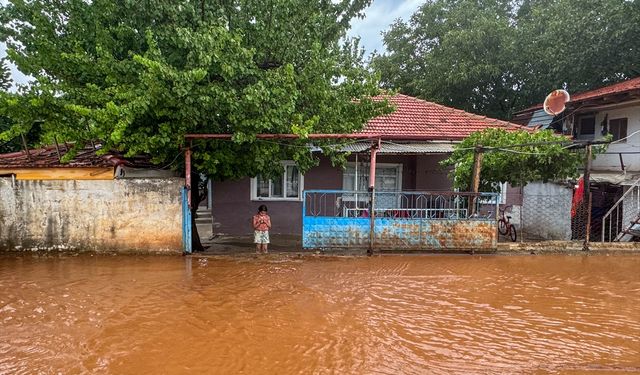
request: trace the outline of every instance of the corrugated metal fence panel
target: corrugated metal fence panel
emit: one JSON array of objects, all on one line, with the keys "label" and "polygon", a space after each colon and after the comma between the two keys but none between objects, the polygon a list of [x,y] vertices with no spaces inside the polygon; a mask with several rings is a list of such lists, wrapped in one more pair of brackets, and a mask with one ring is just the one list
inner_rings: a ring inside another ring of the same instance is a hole
[{"label": "corrugated metal fence panel", "polygon": [[305,216],[303,219],[303,248],[356,248],[367,247],[369,243],[370,223],[369,218],[331,217],[323,217]]},{"label": "corrugated metal fence panel", "polygon": [[376,219],[375,228],[375,248],[381,250],[495,250],[497,246],[497,237],[496,222],[492,220],[477,219],[465,220],[440,220],[418,219],[413,220],[389,218]]},{"label": "corrugated metal fence panel", "polygon": [[[463,221],[443,220],[378,218],[376,219],[374,246],[376,250],[494,250],[497,245],[497,234],[495,220],[469,220]],[[369,246],[370,222],[368,218],[318,217],[303,217],[303,248],[365,248]]]},{"label": "corrugated metal fence panel", "polygon": [[[476,197],[490,197],[476,200],[476,214],[469,216],[469,207],[473,193],[445,192],[383,192],[375,194],[379,201],[385,199],[392,203],[385,207],[376,204],[376,216],[374,224],[375,232],[373,250],[466,250],[491,251],[497,248],[496,194],[481,194]],[[305,191],[303,205],[303,248],[368,248],[370,244],[369,194],[347,191],[327,190],[325,191]],[[482,200],[492,199],[488,204]]]}]

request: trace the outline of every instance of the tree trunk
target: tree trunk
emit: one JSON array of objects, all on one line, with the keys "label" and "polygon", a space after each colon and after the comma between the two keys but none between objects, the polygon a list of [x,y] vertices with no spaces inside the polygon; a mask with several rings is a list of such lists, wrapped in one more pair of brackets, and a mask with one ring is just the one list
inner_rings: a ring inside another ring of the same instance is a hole
[{"label": "tree trunk", "polygon": [[200,182],[200,175],[197,171],[193,170],[191,174],[191,214],[192,236],[192,252],[201,252],[205,250],[201,242],[198,232],[196,222],[196,218],[198,207],[202,199],[199,188]]}]

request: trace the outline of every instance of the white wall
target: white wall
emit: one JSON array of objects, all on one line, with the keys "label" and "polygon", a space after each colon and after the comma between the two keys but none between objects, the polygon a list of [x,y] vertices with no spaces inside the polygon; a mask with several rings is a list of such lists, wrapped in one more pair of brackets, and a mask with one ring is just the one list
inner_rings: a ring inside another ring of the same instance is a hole
[{"label": "white wall", "polygon": [[523,196],[522,219],[521,228],[526,240],[571,240],[571,217],[572,189],[565,186],[550,183],[534,182],[526,185],[523,189]]},{"label": "white wall", "polygon": [[[596,122],[595,133],[596,139],[602,138],[601,132],[602,128],[601,123],[608,114],[608,120],[619,118],[627,118],[627,137],[635,132],[640,131],[640,103],[636,103],[635,105],[623,108],[611,109],[602,109],[596,115],[595,124]],[[594,170],[609,171],[622,171],[618,154],[602,154],[597,156],[592,165]],[[624,143],[611,144],[606,151],[612,153],[619,152],[640,152],[640,133],[632,136]],[[640,154],[623,154],[622,157],[627,171],[640,171]]]}]

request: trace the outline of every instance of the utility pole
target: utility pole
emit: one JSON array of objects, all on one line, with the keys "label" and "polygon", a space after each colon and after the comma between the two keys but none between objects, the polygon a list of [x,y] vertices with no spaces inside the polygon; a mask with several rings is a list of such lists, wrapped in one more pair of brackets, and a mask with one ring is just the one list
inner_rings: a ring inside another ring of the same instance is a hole
[{"label": "utility pole", "polygon": [[483,157],[483,150],[482,145],[477,145],[474,150],[474,162],[472,176],[472,191],[474,194],[471,199],[470,204],[470,216],[475,214],[476,212],[477,193],[479,192],[480,175]]},{"label": "utility pole", "polygon": [[585,166],[583,176],[583,184],[584,188],[583,195],[583,199],[587,204],[587,218],[585,230],[585,237],[583,245],[583,250],[588,252],[589,248],[590,233],[592,210],[592,199],[590,189],[590,175],[592,163],[592,146],[591,142],[588,142],[585,149]]}]

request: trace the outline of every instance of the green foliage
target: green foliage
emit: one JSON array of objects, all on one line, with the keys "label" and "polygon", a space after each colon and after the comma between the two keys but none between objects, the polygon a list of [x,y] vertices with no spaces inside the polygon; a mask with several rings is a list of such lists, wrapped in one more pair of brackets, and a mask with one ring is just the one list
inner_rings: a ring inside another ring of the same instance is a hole
[{"label": "green foliage", "polygon": [[[456,146],[452,155],[441,163],[446,166],[456,166],[451,176],[454,181],[454,187],[466,191],[470,191],[473,170],[475,146],[482,146],[484,155],[482,160],[480,186],[480,191],[495,191],[499,183],[507,182],[513,186],[524,186],[527,182],[558,180],[579,176],[580,168],[584,165],[585,155],[583,150],[574,150],[567,147],[572,143],[563,136],[556,135],[550,130],[532,132],[524,131],[507,131],[503,129],[487,129],[481,132],[474,133]],[[594,155],[605,150],[605,146],[594,150]],[[530,145],[526,146],[512,147],[515,145]]]},{"label": "green foliage", "polygon": [[[370,100],[378,91],[378,78],[364,67],[361,50],[355,41],[341,42],[352,18],[359,16],[371,0],[315,1],[289,0],[260,1],[240,0],[217,1],[119,0],[70,1],[40,0],[30,1],[12,0],[1,11],[2,35],[9,47],[8,54],[21,71],[34,77],[36,82],[17,99],[25,109],[6,101],[1,107],[14,118],[15,128],[4,137],[25,131],[34,120],[42,120],[42,141],[63,140],[80,144],[90,140],[100,140],[106,148],[118,148],[130,155],[149,152],[159,164],[171,161],[180,151],[186,133],[232,133],[231,141],[193,141],[194,165],[216,179],[229,179],[258,173],[273,175],[281,168],[278,160],[294,159],[303,171],[316,163],[308,149],[304,137],[310,133],[349,133],[362,127],[367,120],[387,110],[386,104]],[[256,133],[296,133],[304,139],[287,143],[256,140]]]},{"label": "green foliage", "polygon": [[552,89],[567,88],[571,93],[598,87],[640,75],[640,50],[637,46],[640,33],[640,2],[621,0],[523,0],[431,0],[421,6],[408,22],[397,21],[383,34],[387,52],[372,59],[372,66],[380,72],[383,86],[405,93],[484,115],[506,119],[510,118],[513,111],[541,102]]},{"label": "green foliage", "polygon": [[8,90],[11,85],[10,71],[8,66],[7,63],[6,58],[2,58],[4,59],[0,59],[0,91],[5,92]]}]

